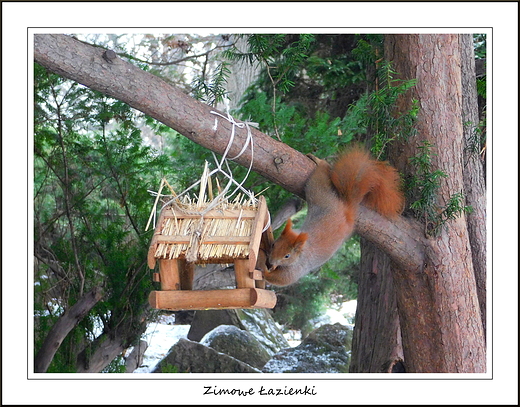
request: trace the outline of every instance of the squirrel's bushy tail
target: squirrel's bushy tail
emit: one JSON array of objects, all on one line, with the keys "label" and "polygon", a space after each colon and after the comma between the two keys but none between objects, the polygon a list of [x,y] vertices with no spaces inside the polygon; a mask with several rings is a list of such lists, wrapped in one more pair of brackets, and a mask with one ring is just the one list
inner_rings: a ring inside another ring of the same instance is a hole
[{"label": "squirrel's bushy tail", "polygon": [[342,153],[332,167],[331,172],[331,178],[332,182],[341,195],[345,198],[348,204],[354,209],[361,203],[385,216],[390,218],[395,217],[401,213],[404,207],[404,197],[401,189],[399,172],[387,163],[378,161],[371,158],[368,152],[361,147],[357,146]]}]

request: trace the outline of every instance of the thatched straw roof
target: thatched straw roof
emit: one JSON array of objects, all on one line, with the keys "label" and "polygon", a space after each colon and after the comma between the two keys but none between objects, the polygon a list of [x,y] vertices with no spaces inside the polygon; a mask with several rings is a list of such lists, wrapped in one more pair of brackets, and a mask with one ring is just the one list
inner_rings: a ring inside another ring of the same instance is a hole
[{"label": "thatched straw roof", "polygon": [[[231,262],[235,259],[247,259],[250,254],[252,239],[258,242],[266,219],[267,208],[263,196],[260,201],[254,203],[250,201],[244,202],[237,200],[233,203],[221,202],[217,207],[205,212],[207,204],[174,203],[162,209],[150,247],[149,256],[149,264],[152,269],[156,259],[186,259],[191,262],[206,263],[216,262],[221,263],[227,261]],[[265,212],[259,220],[259,211]]]}]

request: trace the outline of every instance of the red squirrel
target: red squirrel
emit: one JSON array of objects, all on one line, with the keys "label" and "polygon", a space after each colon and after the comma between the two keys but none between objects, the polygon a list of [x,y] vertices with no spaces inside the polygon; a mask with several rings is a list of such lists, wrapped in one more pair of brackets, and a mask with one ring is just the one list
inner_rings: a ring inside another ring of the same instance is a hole
[{"label": "red squirrel", "polygon": [[274,243],[269,255],[270,268],[265,273],[265,280],[274,285],[283,286],[292,284],[311,271],[317,269],[333,256],[347,238],[351,236],[354,230],[358,206],[362,204],[389,218],[395,218],[403,211],[404,199],[400,186],[400,178],[397,170],[387,163],[375,160],[361,147],[357,146],[342,153],[332,166],[328,162],[310,156],[318,164],[305,185],[305,196],[308,206],[308,213],[300,231],[293,230],[291,220],[288,221],[281,235]]}]

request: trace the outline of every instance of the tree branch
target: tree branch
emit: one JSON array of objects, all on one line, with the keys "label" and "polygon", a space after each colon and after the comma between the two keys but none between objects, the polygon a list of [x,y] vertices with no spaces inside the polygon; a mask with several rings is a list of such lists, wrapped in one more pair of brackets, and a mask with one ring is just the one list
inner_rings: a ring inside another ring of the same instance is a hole
[{"label": "tree branch", "polygon": [[[124,102],[174,129],[194,142],[219,154],[223,154],[229,142],[232,126],[228,121],[211,114],[212,108],[186,95],[177,88],[121,59],[104,58],[105,50],[83,43],[71,37],[60,34],[40,34],[34,36],[34,58],[36,62],[56,73]],[[254,153],[252,170],[300,197],[304,197],[304,185],[314,168],[314,162],[301,153],[255,129],[251,129],[254,140]],[[420,243],[423,235],[410,220],[401,218],[396,222],[392,222],[376,213],[361,207],[357,227],[359,233],[379,246],[401,265],[416,269],[421,263]],[[234,140],[229,151],[229,156],[233,157],[239,154],[246,141],[247,130],[236,128]],[[234,161],[248,168],[251,158],[251,151],[247,149]]]},{"label": "tree branch", "polygon": [[[117,58],[107,60],[103,57],[105,50],[86,44],[66,35],[58,34],[42,34],[34,36],[34,60],[51,71],[124,102],[172,128],[193,141],[219,154],[223,154],[230,139],[232,126],[228,121],[209,113],[217,110],[188,96],[177,88],[121,59]],[[312,171],[314,165],[311,160],[283,143],[277,141],[253,128],[252,133],[254,140],[253,170],[263,176],[299,196],[303,196],[303,185]],[[229,157],[237,156],[246,142],[247,130],[236,128],[234,141],[229,149]],[[247,149],[234,161],[248,168],[251,158],[251,151]],[[218,124],[215,129],[216,119]]]},{"label": "tree branch", "polygon": [[156,62],[144,60],[128,54],[126,53],[117,53],[117,55],[124,57],[128,59],[133,60],[138,62],[156,66],[166,66],[175,65],[187,61],[201,57],[205,56],[206,57],[216,50],[222,48],[228,48],[233,46],[235,44],[228,44],[224,45],[218,45],[211,49],[203,53],[199,54],[192,55],[188,55],[182,58],[173,61],[167,62]]},{"label": "tree branch", "polygon": [[81,298],[69,309],[63,314],[53,326],[47,336],[34,361],[34,373],[42,373],[46,372],[56,352],[59,348],[62,342],[68,334],[79,322],[96,304],[102,297],[103,293],[101,287],[96,287]]},{"label": "tree branch", "polygon": [[392,221],[365,207],[361,206],[358,211],[358,216],[356,220],[356,232],[373,243],[390,257],[401,268],[412,271],[420,270],[423,264],[425,254],[423,249],[428,246],[426,244],[422,225],[418,222],[409,218],[400,217]]}]

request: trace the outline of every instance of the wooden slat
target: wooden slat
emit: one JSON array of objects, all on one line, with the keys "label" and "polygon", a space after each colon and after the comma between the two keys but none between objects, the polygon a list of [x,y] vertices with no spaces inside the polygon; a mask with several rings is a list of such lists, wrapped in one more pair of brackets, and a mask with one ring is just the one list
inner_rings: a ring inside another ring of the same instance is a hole
[{"label": "wooden slat", "polygon": [[[204,240],[200,244],[243,244],[245,245],[250,243],[251,237],[247,236],[206,236]],[[190,242],[191,236],[167,236],[162,235],[158,236],[156,242],[159,244],[189,244]]]},{"label": "wooden slat", "polygon": [[256,270],[256,269],[249,273],[250,278],[254,280],[262,280],[263,278],[262,272],[260,270]]},{"label": "wooden slat", "polygon": [[155,244],[151,244],[148,251],[147,258],[148,267],[152,270],[155,269],[156,263],[155,253],[157,248],[157,245]]},{"label": "wooden slat", "polygon": [[236,279],[236,288],[255,288],[255,281],[250,277],[249,260],[236,259],[234,262],[235,275]]},{"label": "wooden slat", "polygon": [[258,207],[257,216],[253,225],[251,235],[251,239],[249,245],[249,259],[250,263],[249,268],[251,271],[255,268],[258,256],[258,252],[262,235],[262,231],[265,225],[265,221],[267,216],[267,206],[266,202],[265,197],[261,196],[259,200]]},{"label": "wooden slat", "polygon": [[266,287],[266,281],[263,279],[259,280],[255,280],[255,284],[256,288],[263,289],[267,288]]},{"label": "wooden slat", "polygon": [[[257,214],[256,210],[241,209],[227,210],[222,210],[212,210],[204,214],[204,219],[224,219],[228,218],[235,219],[239,217],[239,216],[243,219],[254,219]],[[175,214],[171,209],[163,210],[165,217],[181,219],[196,219],[200,218],[200,214],[188,214],[181,211],[175,211]]]},{"label": "wooden slat", "polygon": [[241,288],[243,289],[192,291],[181,290],[177,291],[152,291],[149,296],[149,303],[154,308],[176,311],[181,310],[231,309],[238,308],[273,308],[276,304],[276,294],[271,291],[253,288]]}]

